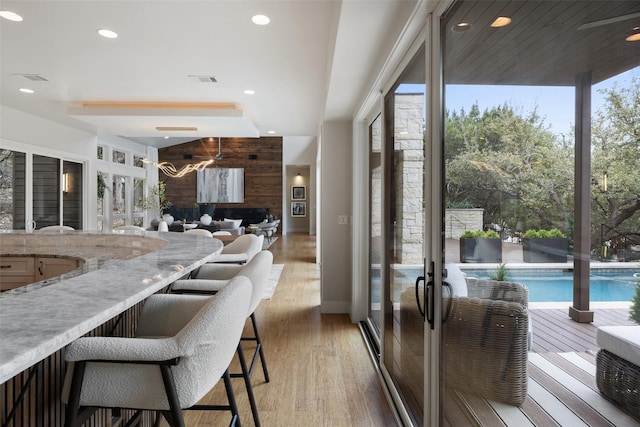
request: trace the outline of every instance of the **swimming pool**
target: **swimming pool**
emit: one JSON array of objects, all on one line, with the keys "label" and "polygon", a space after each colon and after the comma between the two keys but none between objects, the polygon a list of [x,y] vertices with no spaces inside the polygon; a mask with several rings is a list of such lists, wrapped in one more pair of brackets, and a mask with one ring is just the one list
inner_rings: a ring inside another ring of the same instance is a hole
[{"label": "swimming pool", "polygon": [[[508,270],[509,281],[521,283],[529,287],[529,302],[573,302],[573,273],[569,271],[535,269],[517,270]],[[635,291],[635,284],[640,273],[640,269],[600,269],[591,271],[590,280],[590,301],[598,302],[603,301],[632,301]],[[487,279],[492,272],[491,270],[482,270],[464,269],[463,271],[469,276]]]}]

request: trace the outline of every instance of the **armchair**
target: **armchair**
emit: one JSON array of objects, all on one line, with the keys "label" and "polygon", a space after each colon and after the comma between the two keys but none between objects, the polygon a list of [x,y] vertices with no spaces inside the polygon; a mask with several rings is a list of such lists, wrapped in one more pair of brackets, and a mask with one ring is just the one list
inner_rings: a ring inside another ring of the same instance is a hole
[{"label": "armchair", "polygon": [[[529,317],[526,307],[518,302],[499,299],[468,297],[453,297],[451,301],[451,307],[449,315],[443,326],[445,383],[450,387],[487,398],[518,406],[523,403],[527,395],[528,375],[527,371],[528,333]],[[478,281],[484,282],[491,287],[490,281]]]},{"label": "armchair", "polygon": [[243,264],[251,260],[256,254],[262,250],[264,236],[257,236],[253,234],[244,234],[235,239],[234,241],[223,247],[222,252],[210,262],[215,263],[232,263]]},{"label": "armchair", "polygon": [[[445,320],[443,324],[442,353],[445,386],[456,390],[513,405],[520,406],[527,396],[528,372],[529,315],[527,310],[528,290],[525,286],[517,283],[501,282],[465,277],[459,269],[447,266],[447,282],[452,285],[453,295],[446,295],[443,309]],[[402,293],[401,306],[408,308],[400,312],[401,322],[416,323],[416,328],[406,328],[408,334],[415,334],[424,323],[415,301],[415,288],[411,287]],[[403,366],[422,362],[422,348],[408,348],[403,353]],[[412,337],[406,342],[414,342]]]}]

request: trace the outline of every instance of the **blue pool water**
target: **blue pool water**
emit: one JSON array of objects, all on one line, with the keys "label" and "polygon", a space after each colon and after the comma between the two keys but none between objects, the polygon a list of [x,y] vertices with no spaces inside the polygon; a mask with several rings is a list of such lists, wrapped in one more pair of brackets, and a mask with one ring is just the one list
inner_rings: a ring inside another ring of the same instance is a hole
[{"label": "blue pool water", "polygon": [[[521,283],[529,287],[529,302],[573,302],[573,272],[542,270],[508,270],[509,281]],[[635,285],[640,275],[640,269],[612,270],[592,270],[590,278],[590,301],[632,301],[635,291]],[[469,276],[487,279],[492,272],[491,270],[469,270],[465,269],[464,272]]]}]

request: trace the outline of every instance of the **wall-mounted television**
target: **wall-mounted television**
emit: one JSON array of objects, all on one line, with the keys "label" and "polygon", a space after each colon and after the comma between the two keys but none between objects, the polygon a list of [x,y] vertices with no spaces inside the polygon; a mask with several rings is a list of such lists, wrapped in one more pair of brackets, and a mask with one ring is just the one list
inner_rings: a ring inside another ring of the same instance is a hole
[{"label": "wall-mounted television", "polygon": [[197,203],[244,203],[244,168],[207,168],[197,172]]}]

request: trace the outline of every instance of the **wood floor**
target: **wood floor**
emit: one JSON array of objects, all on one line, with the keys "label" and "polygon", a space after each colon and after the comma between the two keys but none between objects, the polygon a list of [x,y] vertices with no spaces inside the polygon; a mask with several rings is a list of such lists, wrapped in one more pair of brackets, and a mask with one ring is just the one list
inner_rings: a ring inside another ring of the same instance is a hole
[{"label": "wood floor", "polygon": [[[274,253],[274,263],[285,265],[273,297],[269,300],[263,300],[256,313],[264,345],[271,381],[265,384],[260,367],[256,367],[253,379],[254,389],[263,427],[315,426],[363,426],[371,427],[397,426],[383,392],[382,387],[358,327],[351,323],[347,315],[322,315],[319,310],[320,298],[319,267],[315,262],[315,240],[312,236],[294,234],[281,237],[268,249]],[[531,309],[535,339],[529,359],[529,394],[523,406],[519,408],[452,391],[446,393],[443,425],[452,427],[471,426],[636,426],[640,424],[601,396],[595,386],[595,332],[598,326],[608,324],[630,324],[627,309],[596,309],[594,324],[579,324],[570,320],[565,309]],[[190,411],[185,414],[187,426],[228,426],[228,413]],[[234,378],[233,383],[240,409],[242,426],[254,426],[243,382]],[[201,403],[226,403],[221,383]],[[239,371],[235,362],[231,371]]]},{"label": "wood floor", "polygon": [[[274,263],[285,265],[273,297],[262,301],[256,312],[259,329],[263,343],[271,381],[265,384],[261,368],[257,365],[253,377],[254,391],[263,427],[326,426],[383,427],[396,425],[358,326],[351,323],[348,315],[328,315],[319,313],[320,295],[319,267],[315,262],[315,237],[306,235],[290,234],[279,238],[269,249],[274,255]],[[207,411],[187,411],[185,416],[186,426],[228,426],[228,413]],[[254,426],[244,385],[241,379],[232,379],[239,406],[243,426]],[[202,403],[225,403],[224,388],[220,382]],[[250,347],[248,343],[245,347],[247,354]],[[232,372],[240,370],[232,366]]]}]

